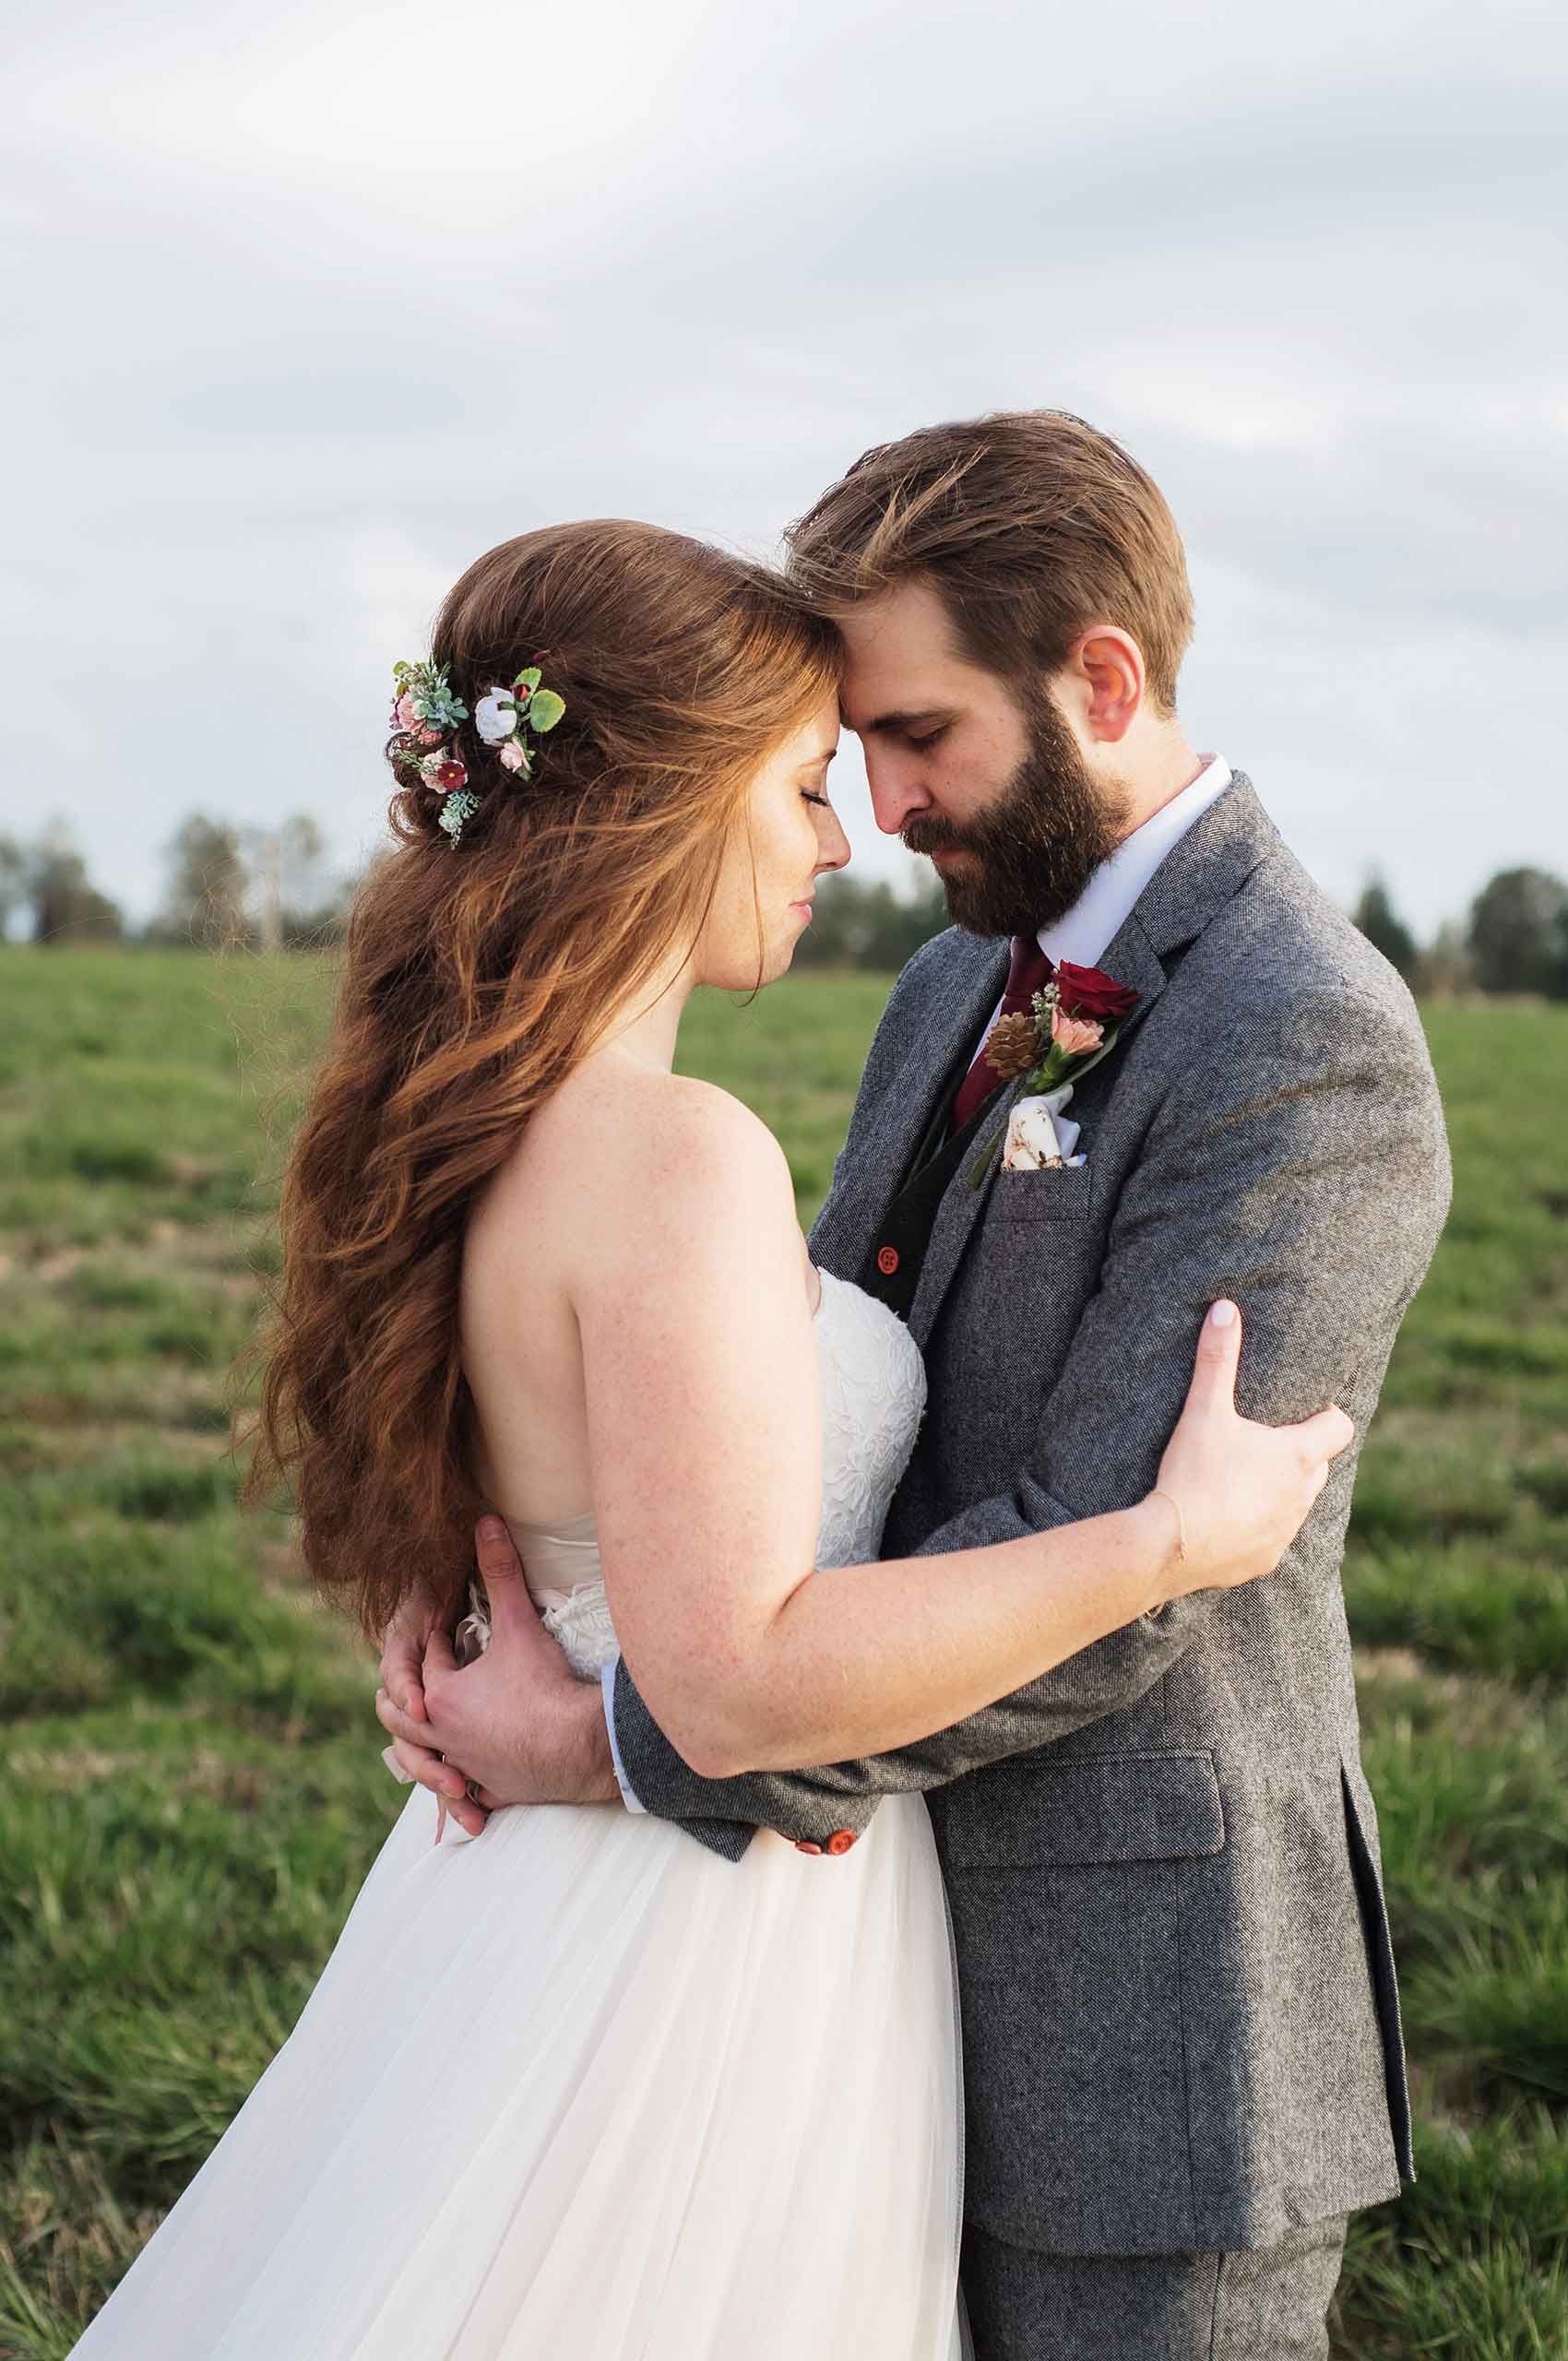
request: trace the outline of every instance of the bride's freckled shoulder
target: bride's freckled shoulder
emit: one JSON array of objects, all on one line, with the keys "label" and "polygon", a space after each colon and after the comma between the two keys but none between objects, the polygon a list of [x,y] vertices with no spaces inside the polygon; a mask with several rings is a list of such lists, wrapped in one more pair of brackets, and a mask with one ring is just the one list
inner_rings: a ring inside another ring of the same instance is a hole
[{"label": "bride's freckled shoulder", "polygon": [[719,1218],[731,1237],[742,1233],[762,1252],[773,1246],[793,1257],[801,1249],[787,1155],[774,1134],[741,1100],[707,1082],[605,1056],[582,1067],[536,1112],[492,1184],[470,1232],[469,1255],[484,1254],[486,1228],[526,1241],[534,1271],[546,1253],[573,1292],[679,1272]]},{"label": "bride's freckled shoulder", "polygon": [[712,1187],[758,1187],[788,1178],[788,1160],[775,1135],[739,1098],[704,1080],[627,1065],[580,1077],[584,1086],[561,1111],[571,1127],[554,1145],[579,1174],[612,1173],[619,1188],[657,1192],[653,1203],[639,1195],[639,1202],[650,1216],[669,1201],[698,1199]]}]

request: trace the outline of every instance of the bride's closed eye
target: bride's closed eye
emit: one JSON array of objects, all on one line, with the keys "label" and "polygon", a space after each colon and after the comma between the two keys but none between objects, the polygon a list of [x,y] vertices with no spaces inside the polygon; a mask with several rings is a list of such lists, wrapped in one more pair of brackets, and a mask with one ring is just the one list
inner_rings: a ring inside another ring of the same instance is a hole
[{"label": "bride's closed eye", "polygon": [[809,803],[824,808],[829,808],[830,799],[824,793],[802,789],[802,799]]}]

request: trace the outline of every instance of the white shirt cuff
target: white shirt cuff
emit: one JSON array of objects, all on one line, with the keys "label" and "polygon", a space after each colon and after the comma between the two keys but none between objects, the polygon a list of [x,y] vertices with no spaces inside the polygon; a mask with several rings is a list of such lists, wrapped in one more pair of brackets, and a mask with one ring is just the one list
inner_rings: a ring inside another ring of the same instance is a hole
[{"label": "white shirt cuff", "polygon": [[601,1672],[601,1691],[604,1714],[615,1776],[624,1806],[631,1812],[646,1814],[646,1810],[630,1785],[624,1767],[616,1735],[614,1710],[614,1687],[620,1658],[616,1657],[604,1666]]}]

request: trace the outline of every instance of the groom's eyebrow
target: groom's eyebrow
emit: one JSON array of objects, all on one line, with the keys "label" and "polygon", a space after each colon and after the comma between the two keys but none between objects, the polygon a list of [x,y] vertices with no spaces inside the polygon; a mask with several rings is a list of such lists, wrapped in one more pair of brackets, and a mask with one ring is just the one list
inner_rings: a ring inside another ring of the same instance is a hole
[{"label": "groom's eyebrow", "polygon": [[861,725],[848,723],[862,739],[866,736],[907,729],[917,724],[944,718],[944,708],[928,708],[918,710],[897,710],[879,715]]}]

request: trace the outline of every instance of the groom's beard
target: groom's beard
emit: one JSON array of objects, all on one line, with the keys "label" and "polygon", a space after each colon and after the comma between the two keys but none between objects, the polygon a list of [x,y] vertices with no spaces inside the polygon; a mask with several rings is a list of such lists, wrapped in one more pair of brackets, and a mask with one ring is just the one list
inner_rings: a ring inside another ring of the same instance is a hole
[{"label": "groom's beard", "polygon": [[901,830],[903,843],[917,854],[956,849],[971,857],[963,868],[941,874],[949,916],[956,925],[979,936],[1028,935],[1057,921],[1079,901],[1091,877],[1124,836],[1128,800],[1122,790],[1098,782],[1087,769],[1075,741],[1053,706],[1043,695],[1028,708],[1029,748],[1016,772],[991,808],[963,825],[934,813],[916,814]]}]

